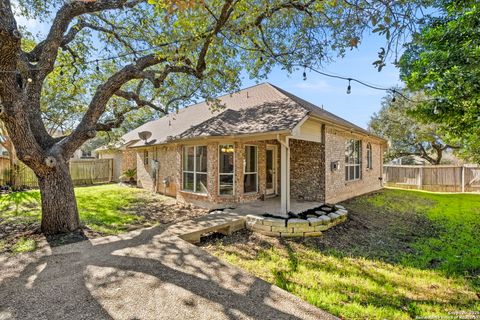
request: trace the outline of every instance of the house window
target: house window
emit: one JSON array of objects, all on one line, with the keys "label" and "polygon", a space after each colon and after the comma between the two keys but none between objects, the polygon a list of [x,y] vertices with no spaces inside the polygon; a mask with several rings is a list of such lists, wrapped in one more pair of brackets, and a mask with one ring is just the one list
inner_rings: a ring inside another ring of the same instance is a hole
[{"label": "house window", "polygon": [[351,139],[346,141],[345,148],[345,177],[346,181],[351,181],[360,179],[361,175],[361,140],[355,140]]},{"label": "house window", "polygon": [[234,195],[234,172],[235,174],[234,165],[234,146],[229,144],[227,145],[220,145],[219,148],[219,195]]},{"label": "house window", "polygon": [[257,160],[257,146],[245,146],[245,157],[244,180],[244,193],[253,193],[258,191],[258,183]]},{"label": "house window", "polygon": [[149,163],[149,153],[146,149],[144,152],[144,160],[143,158],[144,162],[144,165],[148,165]]},{"label": "house window", "polygon": [[183,148],[183,190],[188,191],[200,193],[207,193],[207,146],[188,146]]},{"label": "house window", "polygon": [[367,143],[367,148],[366,146],[367,152],[367,167],[368,169],[372,169],[373,168],[372,153],[372,147],[370,143]]}]

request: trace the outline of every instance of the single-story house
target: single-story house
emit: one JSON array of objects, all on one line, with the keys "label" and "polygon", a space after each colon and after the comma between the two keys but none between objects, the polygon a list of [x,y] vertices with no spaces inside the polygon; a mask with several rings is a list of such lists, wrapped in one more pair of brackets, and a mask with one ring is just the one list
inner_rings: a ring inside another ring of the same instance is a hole
[{"label": "single-story house", "polygon": [[206,102],[195,104],[154,121],[149,122],[126,134],[117,149],[99,149],[99,158],[115,158],[116,175],[129,168],[136,168],[138,186],[188,202],[208,207],[228,206],[240,203],[278,197],[283,213],[291,210],[291,201],[310,201],[334,203],[381,188],[383,153],[387,145],[386,141],[347,121],[269,83],[264,83],[219,97],[225,108],[212,112]]}]

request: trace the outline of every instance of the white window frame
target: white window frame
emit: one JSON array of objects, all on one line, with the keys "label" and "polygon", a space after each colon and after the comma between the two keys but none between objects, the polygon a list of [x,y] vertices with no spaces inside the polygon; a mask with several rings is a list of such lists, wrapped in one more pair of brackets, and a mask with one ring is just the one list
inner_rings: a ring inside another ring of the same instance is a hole
[{"label": "white window frame", "polygon": [[[256,145],[244,145],[244,152],[245,156],[244,161],[244,182],[245,180],[245,176],[255,174],[256,176],[256,186],[255,191],[245,192],[245,185],[243,189],[244,194],[251,194],[258,193],[259,188],[258,169],[258,146]],[[246,172],[246,160],[247,162],[246,154],[247,154],[245,149],[249,147],[254,147],[255,149],[255,165],[256,171],[254,172]]]},{"label": "white window frame", "polygon": [[[235,195],[236,191],[236,180],[235,182],[236,164],[235,147],[234,143],[222,143],[218,145],[218,175],[217,179],[218,185],[218,195],[224,197],[230,197]],[[232,146],[234,150],[233,153],[233,172],[231,173],[221,173],[220,170],[220,155],[222,146]],[[232,186],[233,190],[232,189],[232,194],[221,194],[221,190],[220,185],[221,181],[220,177],[223,176],[232,176],[232,180],[233,182]]]},{"label": "white window frame", "polygon": [[[348,139],[345,143],[345,181],[349,182],[353,181],[362,180],[362,141],[358,139]],[[354,168],[353,178],[350,173],[350,167],[358,168],[358,177],[354,176],[356,171]],[[358,159],[354,156],[355,152],[356,145],[358,142]],[[353,151],[351,156],[347,156],[347,151]],[[355,163],[355,160],[358,160],[358,163]]]},{"label": "white window frame", "polygon": [[372,147],[371,143],[367,143],[366,149],[367,151],[367,169],[373,169],[373,162]]},{"label": "white window frame", "polygon": [[[207,167],[208,165],[208,147],[205,145],[197,145],[193,146],[185,146],[183,147],[182,166],[182,191],[197,193],[201,194],[205,194],[209,193],[207,191],[203,192],[203,191],[196,190],[197,186],[197,174],[204,174],[207,178],[207,182],[208,184],[208,180],[207,171],[205,172],[197,171],[197,158],[196,160],[197,154],[197,148],[201,148],[202,147],[207,148]],[[192,148],[194,149],[193,158],[193,164],[194,166],[193,171],[189,170],[185,170],[185,161],[188,161],[188,157],[186,156],[186,152],[187,148]],[[189,173],[193,174],[193,190],[185,189],[185,173]]]}]

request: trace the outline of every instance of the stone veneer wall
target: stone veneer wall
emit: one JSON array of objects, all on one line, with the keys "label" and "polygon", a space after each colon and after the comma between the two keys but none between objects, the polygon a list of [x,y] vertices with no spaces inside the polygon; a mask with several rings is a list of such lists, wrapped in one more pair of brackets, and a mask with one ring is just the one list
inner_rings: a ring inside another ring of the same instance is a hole
[{"label": "stone veneer wall", "polygon": [[[367,136],[353,134],[337,130],[337,129],[327,126],[325,132],[325,186],[326,184],[325,202],[330,203],[335,203],[369,192],[380,189],[382,187],[379,179],[382,175],[383,154],[382,147],[377,141]],[[358,139],[362,141],[362,151],[361,180],[347,182],[345,179],[345,143],[347,139]],[[366,148],[369,141],[372,146],[372,151],[373,169],[366,169],[367,161],[367,155]],[[335,171],[331,171],[331,162],[338,161],[340,167]]]},{"label": "stone veneer wall", "polygon": [[250,214],[246,216],[246,228],[253,231],[269,236],[284,237],[302,237],[321,236],[323,232],[346,220],[347,220],[348,212],[344,207],[338,206],[335,211],[328,214],[324,214],[316,217],[310,217],[306,219],[290,219],[286,220],[281,218],[269,217],[264,217],[260,215],[254,215]]},{"label": "stone veneer wall", "polygon": [[157,147],[157,159],[159,163],[158,167],[157,178],[157,192],[165,195],[172,196],[176,196],[179,189],[181,178],[180,179],[181,170],[181,149],[177,145],[171,144],[172,145],[161,146]]},{"label": "stone veneer wall", "polygon": [[303,200],[324,202],[325,198],[325,179],[324,146],[322,143],[301,140],[291,139],[289,145],[290,143],[290,190],[291,198]]},{"label": "stone veneer wall", "polygon": [[136,151],[131,149],[127,149],[123,151],[122,166],[122,173],[127,170],[130,169],[136,168]]}]

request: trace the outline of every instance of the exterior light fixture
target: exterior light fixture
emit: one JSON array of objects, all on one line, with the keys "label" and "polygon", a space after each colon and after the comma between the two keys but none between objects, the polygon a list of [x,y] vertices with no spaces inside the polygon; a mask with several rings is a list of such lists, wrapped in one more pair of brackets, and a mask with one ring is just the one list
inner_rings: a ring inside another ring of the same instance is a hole
[{"label": "exterior light fixture", "polygon": [[346,93],[349,94],[351,93],[351,79],[348,79],[349,82]]}]

